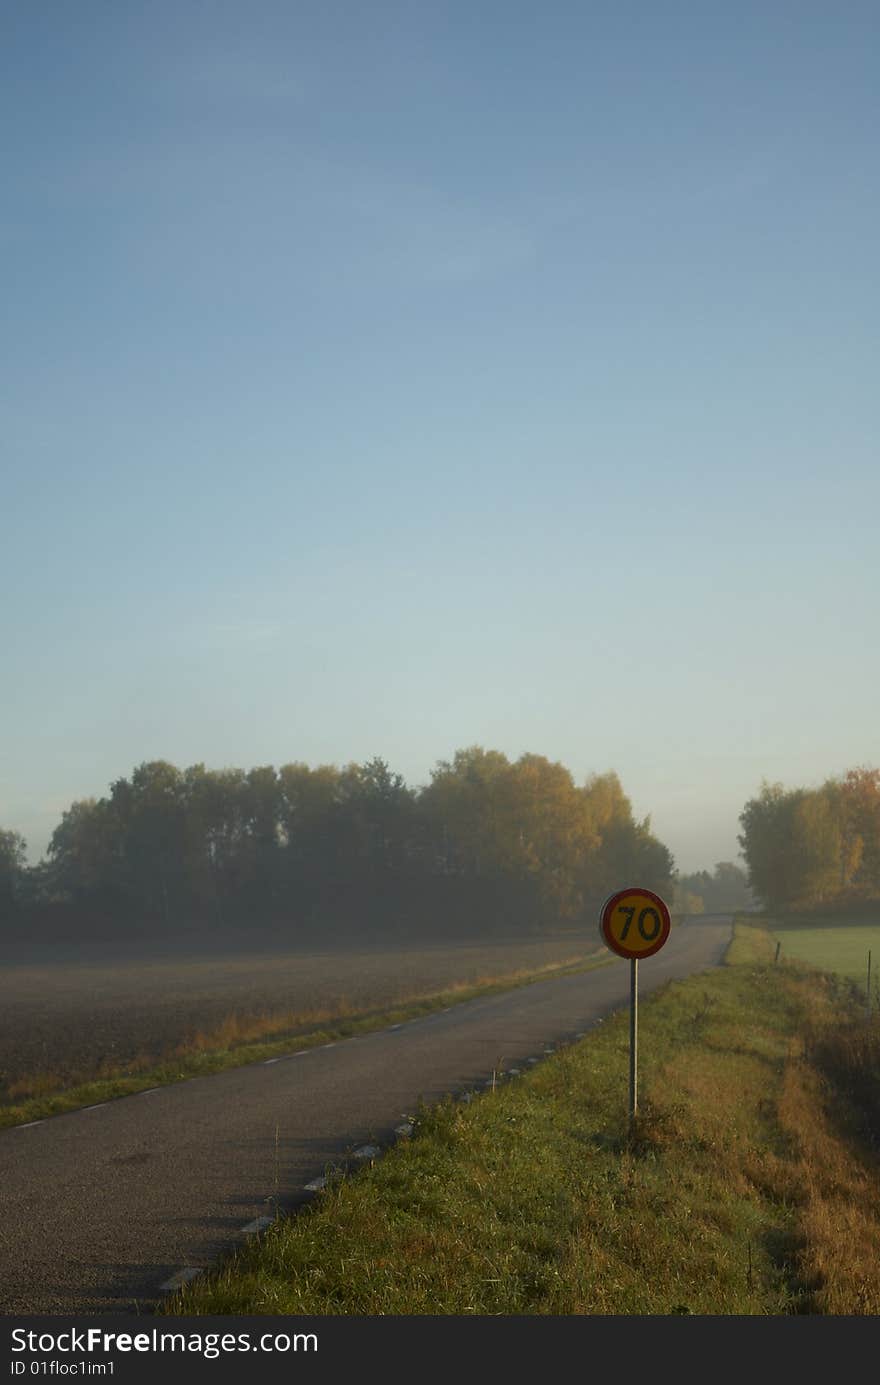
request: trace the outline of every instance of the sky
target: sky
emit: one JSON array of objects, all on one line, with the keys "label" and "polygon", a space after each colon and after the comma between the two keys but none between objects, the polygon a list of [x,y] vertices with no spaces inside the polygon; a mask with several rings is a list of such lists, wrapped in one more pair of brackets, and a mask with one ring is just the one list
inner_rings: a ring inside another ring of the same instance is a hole
[{"label": "sky", "polygon": [[3,311],[0,338],[0,827],[22,832],[36,861],[65,810],[151,758],[211,767],[385,760],[414,787],[464,745],[543,754],[584,778],[611,768],[684,872],[738,858],[738,815],[764,779],[806,786],[880,758],[877,717],[880,478],[878,360],[880,9],[872,2],[802,0],[386,3],[382,0],[114,3],[6,0],[0,46],[0,257]]}]

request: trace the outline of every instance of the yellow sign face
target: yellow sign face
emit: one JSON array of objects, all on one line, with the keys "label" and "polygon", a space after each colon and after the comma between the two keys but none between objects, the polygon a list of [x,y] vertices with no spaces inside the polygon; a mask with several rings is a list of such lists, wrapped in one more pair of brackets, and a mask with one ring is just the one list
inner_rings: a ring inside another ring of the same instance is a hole
[{"label": "yellow sign face", "polygon": [[662,899],[652,891],[639,887],[632,887],[615,892],[604,904],[600,918],[600,929],[606,945],[620,956],[637,960],[655,954],[667,942],[671,924],[668,907]]}]

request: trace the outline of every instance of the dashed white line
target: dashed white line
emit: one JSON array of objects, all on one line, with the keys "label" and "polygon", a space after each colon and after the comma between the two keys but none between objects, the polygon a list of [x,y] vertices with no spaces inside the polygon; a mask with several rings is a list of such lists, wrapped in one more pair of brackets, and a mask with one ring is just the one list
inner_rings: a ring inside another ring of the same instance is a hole
[{"label": "dashed white line", "polygon": [[264,1215],[256,1218],[241,1229],[241,1234],[247,1236],[251,1236],[259,1233],[264,1230],[269,1226],[273,1224],[274,1217]]},{"label": "dashed white line", "polygon": [[202,1267],[184,1267],[159,1286],[159,1292],[172,1292],[186,1283],[195,1278],[203,1272]]}]

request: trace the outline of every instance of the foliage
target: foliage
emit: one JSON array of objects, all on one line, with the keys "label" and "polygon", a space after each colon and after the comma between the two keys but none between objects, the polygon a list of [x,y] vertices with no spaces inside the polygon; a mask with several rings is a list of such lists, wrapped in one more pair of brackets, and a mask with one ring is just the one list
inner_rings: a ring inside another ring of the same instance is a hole
[{"label": "foliage", "polygon": [[829,780],[819,788],[786,789],[780,784],[762,783],[758,796],[747,802],[740,817],[742,831],[739,840],[748,868],[749,884],[766,906],[774,911],[853,904],[880,897],[880,770],[862,767],[846,771],[842,777]]},{"label": "foliage", "polygon": [[0,829],[0,918],[14,910],[18,902],[26,863],[26,842],[23,836],[16,831]]},{"label": "foliage", "polygon": [[378,756],[363,764],[309,766],[303,763],[211,770],[199,763],[182,770],[165,760],[146,761],[112,784],[107,797],[74,801],[53,833],[39,882],[41,897],[65,900],[69,909],[113,919],[148,919],[158,927],[209,926],[297,918],[304,927],[374,927],[389,931],[472,930],[474,926],[531,929],[593,921],[598,903],[628,880],[668,893],[675,865],[669,851],[651,832],[649,819],[637,822],[616,773],[595,774],[579,787],[565,766],[530,752],[511,762],[502,752],[473,745],[438,763],[427,786],[415,791]]},{"label": "foliage", "polygon": [[677,875],[674,887],[673,906],[677,912],[684,914],[715,913],[729,912],[750,908],[752,903],[746,872],[732,862],[718,862],[712,874],[705,870],[686,875]]}]

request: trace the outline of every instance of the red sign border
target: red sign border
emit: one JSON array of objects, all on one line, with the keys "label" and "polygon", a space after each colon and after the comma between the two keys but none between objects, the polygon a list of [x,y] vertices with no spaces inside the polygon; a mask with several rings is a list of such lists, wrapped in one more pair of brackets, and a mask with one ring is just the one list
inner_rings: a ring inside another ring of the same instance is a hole
[{"label": "red sign border", "polygon": [[[615,891],[603,904],[600,917],[600,929],[605,942],[611,951],[628,960],[639,960],[653,955],[663,947],[668,939],[671,929],[671,920],[668,906],[664,900],[654,892],[644,887],[634,885]],[[650,948],[636,951],[628,950],[609,934],[608,924],[614,908],[619,900],[634,893],[646,896],[659,906],[663,925],[660,937]]]}]

